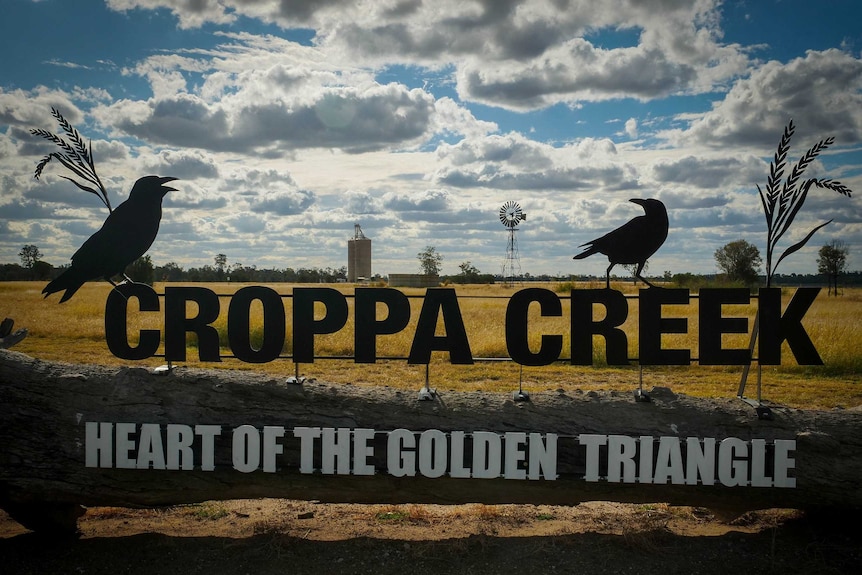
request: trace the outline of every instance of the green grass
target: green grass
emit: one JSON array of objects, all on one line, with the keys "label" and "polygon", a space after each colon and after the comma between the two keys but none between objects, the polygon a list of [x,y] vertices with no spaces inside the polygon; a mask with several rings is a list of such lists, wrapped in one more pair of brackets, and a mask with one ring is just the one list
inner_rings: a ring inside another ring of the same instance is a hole
[{"label": "green grass", "polygon": [[375,514],[375,519],[379,521],[388,522],[396,522],[403,521],[409,518],[409,514],[405,511],[401,510],[394,510],[390,511],[381,511]]}]

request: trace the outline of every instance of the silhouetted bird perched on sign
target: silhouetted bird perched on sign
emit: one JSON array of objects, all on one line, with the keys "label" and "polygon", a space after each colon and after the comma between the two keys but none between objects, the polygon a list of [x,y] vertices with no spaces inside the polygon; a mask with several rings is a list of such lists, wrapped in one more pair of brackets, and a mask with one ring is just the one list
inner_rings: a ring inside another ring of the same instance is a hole
[{"label": "silhouetted bird perched on sign", "polygon": [[102,278],[115,285],[111,278],[124,272],[126,267],[144,254],[155,240],[159,227],[162,214],[162,199],[166,193],[176,189],[163,185],[178,178],[171,177],[145,176],[136,181],[127,200],[122,203],[109,215],[100,229],[88,239],[72,257],[70,267],[46,286],[42,291],[46,296],[59,291],[66,290],[59,302],[66,302],[87,281]]},{"label": "silhouetted bird perched on sign", "polygon": [[636,217],[625,224],[601,237],[581,245],[580,247],[589,246],[582,253],[575,255],[573,259],[582,259],[597,253],[606,254],[610,263],[606,272],[606,287],[609,288],[609,278],[611,269],[618,264],[638,264],[634,276],[653,288],[651,283],[644,279],[640,274],[648,258],[658,250],[664,242],[668,233],[668,220],[666,208],[661,201],[654,199],[630,199],[644,208],[645,215]]}]

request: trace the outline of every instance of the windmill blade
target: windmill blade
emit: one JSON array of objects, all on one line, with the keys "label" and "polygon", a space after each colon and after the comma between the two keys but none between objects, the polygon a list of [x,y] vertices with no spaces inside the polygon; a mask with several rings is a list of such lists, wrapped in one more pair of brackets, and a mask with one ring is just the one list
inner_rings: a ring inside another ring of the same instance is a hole
[{"label": "windmill blade", "polygon": [[508,201],[501,206],[499,215],[501,222],[505,227],[514,228],[523,218],[523,213],[519,204],[513,201]]}]

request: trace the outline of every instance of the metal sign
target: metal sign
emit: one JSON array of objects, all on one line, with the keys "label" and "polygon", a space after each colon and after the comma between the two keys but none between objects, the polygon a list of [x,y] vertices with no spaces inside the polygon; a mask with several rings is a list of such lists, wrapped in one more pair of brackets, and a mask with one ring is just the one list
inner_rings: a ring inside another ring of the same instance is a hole
[{"label": "metal sign", "polygon": [[[219,425],[153,424],[85,422],[85,464],[87,468],[192,471],[213,472],[219,461],[228,461],[236,472],[285,473],[370,476],[381,472],[395,477],[458,478],[556,481],[563,474],[588,482],[793,488],[797,485],[794,477],[796,441],[789,439],[764,440],[729,437],[723,439],[670,436],[632,436],[581,433],[575,436],[531,432],[449,431],[430,429],[419,432],[406,429],[383,431],[367,428],[294,427],[241,425],[230,429]],[[560,450],[569,452],[562,461],[557,457]]]},{"label": "metal sign", "polygon": [[[266,286],[247,286],[229,297],[227,316],[227,338],[232,356],[247,363],[265,363],[286,357],[298,363],[313,363],[316,358],[315,336],[337,332],[348,325],[349,297],[353,300],[354,350],[351,358],[357,363],[375,363],[378,359],[377,337],[402,332],[411,321],[409,297],[395,288],[360,288],[350,297],[331,287],[294,288],[291,294],[280,294]],[[216,362],[223,360],[219,334],[214,324],[223,308],[218,295],[207,287],[166,287],[162,298],[147,284],[122,284],[108,295],[105,312],[106,340],[111,353],[123,359],[140,360],[156,356],[161,345],[168,361],[187,361],[187,335],[196,335],[199,361]],[[748,289],[702,289],[695,297],[686,289],[647,289],[638,293],[639,321],[637,328],[639,354],[637,361],[642,365],[749,365],[753,359],[747,348],[727,349],[722,346],[722,334],[750,332],[747,317],[725,317],[722,310],[725,304],[749,303]],[[538,366],[565,360],[574,365],[593,365],[594,357],[593,336],[602,336],[609,365],[628,365],[628,334],[622,329],[629,312],[628,300],[619,290],[579,289],[570,291],[570,323],[568,359],[564,357],[563,334],[541,334],[541,346],[534,352],[529,345],[531,331],[527,313],[532,304],[538,304],[542,316],[562,316],[562,297],[544,288],[525,288],[511,296],[505,313],[505,339],[510,358],[521,365]],[[780,365],[782,358],[782,345],[785,341],[798,364],[820,366],[823,362],[801,321],[815,299],[820,288],[798,288],[782,313],[780,288],[761,288],[757,295],[759,320],[759,364]],[[428,289],[424,295],[407,361],[412,364],[429,364],[433,352],[447,352],[451,364],[474,364],[468,333],[454,288]],[[686,318],[662,316],[666,304],[687,305],[696,297],[699,301],[698,337],[700,358],[693,358],[689,349],[664,349],[661,335],[687,333],[690,327]],[[160,314],[165,330],[141,329],[130,344],[128,320],[130,305],[142,312]],[[255,348],[249,339],[249,312],[256,301],[263,309],[263,341]],[[287,319],[293,327],[292,355],[285,355]],[[603,319],[595,319],[594,306],[604,307]],[[376,319],[379,305],[386,309],[385,319]],[[315,319],[315,305],[324,308],[324,316]],[[283,301],[292,299],[289,318]],[[197,311],[190,317],[187,310],[194,307]]]},{"label": "metal sign", "polygon": [[[532,288],[516,292],[508,303],[505,320],[506,344],[510,359],[522,365],[537,366],[563,360],[575,365],[593,365],[593,336],[603,337],[609,365],[628,365],[628,334],[620,327],[629,315],[626,295],[610,289],[610,271],[617,265],[634,266],[633,275],[651,288],[639,292],[638,361],[639,365],[743,365],[739,396],[743,399],[748,370],[757,355],[757,366],[781,364],[782,343],[786,342],[796,361],[803,365],[821,365],[822,360],[801,323],[820,288],[798,288],[782,314],[780,291],[770,287],[777,266],[786,257],[802,248],[825,221],[776,257],[778,245],[800,211],[812,186],[851,196],[851,189],[829,178],[801,178],[807,167],[835,141],[830,137],[817,142],[784,176],[794,128],[792,121],[786,127],[774,155],[765,187],[756,186],[767,222],[766,287],[759,290],[757,313],[750,331],[748,318],[723,316],[722,305],[749,302],[747,289],[702,289],[696,297],[683,289],[656,289],[642,274],[649,258],[666,242],[669,225],[667,208],[658,198],[630,199],[643,208],[644,214],[583,245],[575,260],[602,253],[607,257],[606,290],[573,290],[570,295],[570,349],[563,351],[564,334],[541,334],[538,351],[529,347],[528,308],[537,303],[543,316],[562,316],[561,299],[551,291]],[[149,249],[158,234],[162,200],[173,177],[145,176],[136,182],[127,200],[114,209],[96,169],[91,147],[57,109],[51,109],[63,136],[39,128],[30,132],[54,143],[60,148],[42,158],[35,170],[36,179],[53,159],[73,174],[62,177],[99,198],[110,212],[101,228],[74,253],[70,267],[43,289],[44,296],[63,291],[60,303],[69,300],[85,281],[104,279],[114,286],[105,308],[106,339],[111,352],[122,359],[138,360],[156,356],[162,343],[167,363],[186,360],[186,335],[196,335],[200,361],[222,361],[219,333],[212,325],[221,311],[220,297],[205,287],[168,287],[161,297],[148,287],[134,283],[124,274],[125,268]],[[315,361],[315,336],[337,332],[348,323],[347,296],[328,288],[297,288],[288,296],[263,286],[251,286],[232,294],[228,305],[227,334],[231,355],[245,362],[263,363],[286,357],[298,364]],[[452,364],[472,364],[474,359],[454,289],[430,289],[425,293],[407,362],[428,365],[433,352],[447,352]],[[410,306],[406,295],[393,289],[357,289],[354,298],[354,362],[377,362],[377,336],[402,332],[410,323]],[[662,316],[662,305],[685,305],[699,297],[698,358],[693,358],[689,349],[667,349],[662,346],[662,334],[688,334],[687,319]],[[130,300],[138,300],[138,311],[163,313],[164,333],[150,329],[139,331],[137,345],[129,344],[127,320]],[[526,216],[519,203],[510,201],[500,206],[499,219],[510,232],[509,261],[514,257],[514,231]],[[252,346],[249,335],[249,309],[257,301],[264,309],[264,337],[262,345]],[[751,333],[748,348],[723,348],[722,335]],[[186,315],[186,303],[195,302],[199,310],[193,318]],[[292,320],[293,342],[284,340],[287,319]],[[382,305],[389,311],[385,319],[376,319],[376,306]],[[315,319],[314,305],[325,307],[325,317]],[[592,308],[604,307],[605,317],[596,320]],[[287,297],[293,300],[289,319],[283,302]],[[127,282],[117,285],[112,278],[123,274]],[[441,321],[445,333],[435,333]],[[283,353],[290,342],[293,354]],[[649,400],[642,392],[637,399]],[[529,398],[522,390],[518,398]]]}]

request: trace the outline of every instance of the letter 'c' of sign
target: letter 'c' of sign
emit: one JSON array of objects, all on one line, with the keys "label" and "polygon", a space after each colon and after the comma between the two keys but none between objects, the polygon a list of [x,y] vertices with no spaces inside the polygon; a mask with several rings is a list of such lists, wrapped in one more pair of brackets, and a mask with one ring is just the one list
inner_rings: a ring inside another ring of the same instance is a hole
[{"label": "letter 'c' of sign", "polygon": [[128,299],[137,298],[140,311],[160,311],[160,306],[158,296],[151,286],[141,283],[125,283],[114,288],[109,294],[106,302],[105,319],[105,331],[106,341],[110,351],[118,358],[129,360],[141,360],[151,357],[157,352],[160,341],[160,330],[140,330],[139,335],[139,342],[137,347],[131,347],[128,340],[127,327]]},{"label": "letter 'c' of sign", "polygon": [[541,316],[562,316],[562,307],[559,298],[551,291],[541,288],[528,288],[515,293],[511,298],[508,305],[506,315],[506,340],[509,353],[513,360],[520,364],[530,366],[538,366],[550,364],[559,358],[562,349],[563,339],[561,335],[541,335],[541,347],[537,353],[533,353],[529,350],[527,320],[530,303],[539,302]]}]

